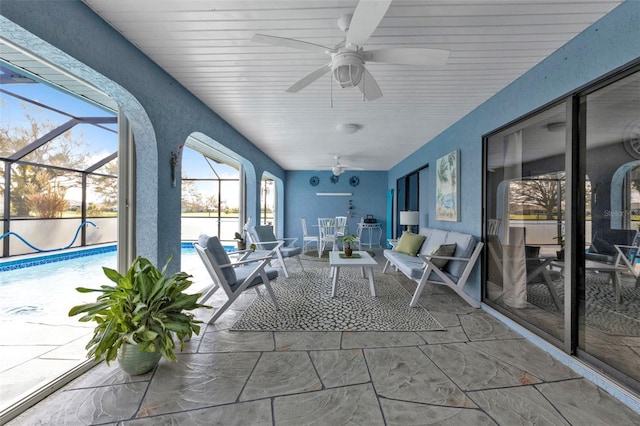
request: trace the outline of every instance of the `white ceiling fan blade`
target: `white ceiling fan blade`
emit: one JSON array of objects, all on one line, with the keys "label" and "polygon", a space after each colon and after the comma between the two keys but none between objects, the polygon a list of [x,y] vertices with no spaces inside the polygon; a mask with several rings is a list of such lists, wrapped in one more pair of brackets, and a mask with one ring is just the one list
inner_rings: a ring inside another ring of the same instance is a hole
[{"label": "white ceiling fan blade", "polygon": [[420,65],[429,66],[446,64],[450,55],[450,50],[411,48],[389,48],[385,49],[375,49],[363,52],[363,59],[367,62],[378,62],[390,64],[411,65]]},{"label": "white ceiling fan blade", "polygon": [[363,58],[365,62],[381,62],[387,64],[410,65],[445,65],[447,62],[452,51],[439,49],[421,49],[409,47],[399,47],[387,49],[374,49],[363,52]]},{"label": "white ceiling fan blade", "polygon": [[391,0],[360,0],[354,12],[353,17],[350,23],[346,39],[346,46],[353,44],[358,46],[362,46],[366,42],[377,27],[387,11],[391,3]]},{"label": "white ceiling fan blade", "polygon": [[331,70],[330,63],[328,63],[313,71],[295,83],[286,90],[288,92],[293,92],[291,93],[297,92],[309,85]]},{"label": "white ceiling fan blade", "polygon": [[365,67],[363,70],[363,76],[358,86],[358,87],[368,101],[372,101],[382,97],[382,93],[377,83],[373,77]]},{"label": "white ceiling fan blade", "polygon": [[256,42],[274,45],[283,46],[304,50],[325,53],[330,52],[334,52],[334,49],[320,45],[316,44],[293,39],[280,37],[261,34],[255,34],[252,39],[252,42]]}]

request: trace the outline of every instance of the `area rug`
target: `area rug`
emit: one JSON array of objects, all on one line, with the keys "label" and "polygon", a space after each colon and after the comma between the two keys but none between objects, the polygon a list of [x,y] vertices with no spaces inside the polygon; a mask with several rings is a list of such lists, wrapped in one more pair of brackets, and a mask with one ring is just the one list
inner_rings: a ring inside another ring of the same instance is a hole
[{"label": "area rug", "polygon": [[[318,250],[309,250],[305,253],[300,254],[300,258],[303,260],[325,262],[329,262],[329,252],[332,250],[324,250],[322,257],[318,257]],[[375,257],[375,251],[365,250],[371,257]]]},{"label": "area rug", "polygon": [[[635,288],[635,279],[632,280],[623,275],[621,279],[621,287],[622,301],[618,306],[615,301],[613,287],[607,274],[590,274],[586,275],[586,312],[585,319],[586,325],[607,333],[630,336],[640,336],[640,292],[640,288]],[[558,313],[547,288],[544,284],[527,285],[528,302],[533,304],[547,311]],[[564,286],[561,280],[554,281],[554,286],[563,304],[564,304]]]},{"label": "area rug", "polygon": [[411,296],[392,276],[375,272],[374,277],[377,297],[371,297],[368,278],[362,278],[359,268],[341,268],[338,289],[335,299],[331,297],[331,281],[329,277],[329,268],[312,268],[302,272],[290,273],[289,280],[280,275],[272,284],[281,309],[277,312],[265,291],[260,291],[263,295],[256,298],[230,330],[293,331],[419,331],[444,330],[441,324],[425,309],[419,305],[415,308],[409,308]]}]

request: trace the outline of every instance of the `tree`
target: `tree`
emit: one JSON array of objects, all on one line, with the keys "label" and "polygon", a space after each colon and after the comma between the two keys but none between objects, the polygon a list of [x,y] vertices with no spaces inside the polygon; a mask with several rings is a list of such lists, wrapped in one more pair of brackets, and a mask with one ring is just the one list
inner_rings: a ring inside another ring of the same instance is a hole
[{"label": "tree", "polygon": [[[43,181],[51,182],[62,176],[68,180],[80,180],[80,174],[70,174],[66,171],[55,168],[42,168],[22,163],[13,163],[11,177],[11,207],[13,216],[28,217],[35,202],[38,206],[45,199],[54,204],[62,189],[62,184],[53,185],[50,189],[43,185]],[[89,155],[81,149],[85,144],[81,138],[76,138],[71,129],[54,139],[55,143],[46,143],[20,159],[30,163],[48,165],[71,169],[81,169]],[[22,107],[25,111],[25,118],[29,123],[24,126],[12,126],[8,123],[4,123],[0,128],[0,157],[8,157],[57,127],[48,120],[42,118],[41,108],[33,107],[23,103]],[[0,172],[0,181],[4,190],[4,168]],[[40,196],[36,196],[34,192],[38,188],[42,191]],[[42,170],[46,170],[46,178],[41,174]]]},{"label": "tree", "polygon": [[[545,212],[547,220],[554,220],[556,213],[561,219],[561,206],[558,205],[558,200],[563,203],[564,197],[564,191],[565,183],[564,176],[557,178],[553,175],[542,175],[535,178],[510,182],[510,198],[513,203],[540,207]],[[557,191],[560,190],[560,195]]]},{"label": "tree", "polygon": [[202,196],[198,191],[195,184],[195,181],[191,180],[182,180],[182,210],[185,212],[203,212],[207,211],[207,206]]},{"label": "tree", "polygon": [[116,176],[118,175],[118,163],[117,159],[106,164],[103,168],[99,169],[102,174],[90,174],[88,181],[93,191],[98,197],[101,203],[98,205],[92,205],[91,213],[89,213],[90,207],[87,208],[87,214],[90,216],[100,216],[101,213],[105,211],[113,210],[117,207],[118,193],[118,180]]},{"label": "tree", "polygon": [[212,212],[217,212],[218,208],[218,198],[216,195],[212,195],[208,197],[207,197],[206,201],[207,211]]},{"label": "tree", "polygon": [[26,185],[26,204],[30,210],[38,217],[43,218],[52,218],[61,217],[63,212],[67,210],[69,202],[65,200],[66,188],[62,186],[57,182],[49,180],[49,173],[45,170],[40,170],[35,176],[34,180],[30,182]]}]

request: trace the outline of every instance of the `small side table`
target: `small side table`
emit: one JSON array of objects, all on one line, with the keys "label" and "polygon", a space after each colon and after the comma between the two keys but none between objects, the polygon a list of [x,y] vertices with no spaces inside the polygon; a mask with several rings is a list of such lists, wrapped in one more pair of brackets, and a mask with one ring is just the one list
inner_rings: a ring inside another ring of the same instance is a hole
[{"label": "small side table", "polygon": [[377,246],[380,247],[380,242],[382,235],[382,230],[379,223],[367,223],[361,222],[357,225],[362,231],[367,230],[369,235],[368,244],[361,241],[361,245],[368,245],[369,248],[372,248],[373,244],[372,237],[374,229],[378,231],[378,239]]}]

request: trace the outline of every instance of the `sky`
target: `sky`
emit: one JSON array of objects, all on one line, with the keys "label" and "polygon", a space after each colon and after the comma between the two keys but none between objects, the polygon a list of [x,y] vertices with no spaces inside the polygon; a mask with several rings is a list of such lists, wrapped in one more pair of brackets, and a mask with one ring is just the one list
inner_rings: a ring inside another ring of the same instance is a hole
[{"label": "sky", "polygon": [[[0,87],[4,90],[36,101],[75,116],[96,117],[115,116],[115,113],[107,111],[66,93],[40,83],[32,84],[4,84]],[[64,124],[70,117],[34,105],[4,93],[0,93],[0,123],[3,127],[24,127],[30,125],[25,114],[29,114],[39,120],[48,121],[54,125]],[[117,134],[99,128],[92,125],[83,124],[75,127],[73,131],[76,136],[80,136],[86,144],[86,149],[94,159],[104,158],[117,150]],[[117,124],[103,125],[111,130],[117,130]]]}]

